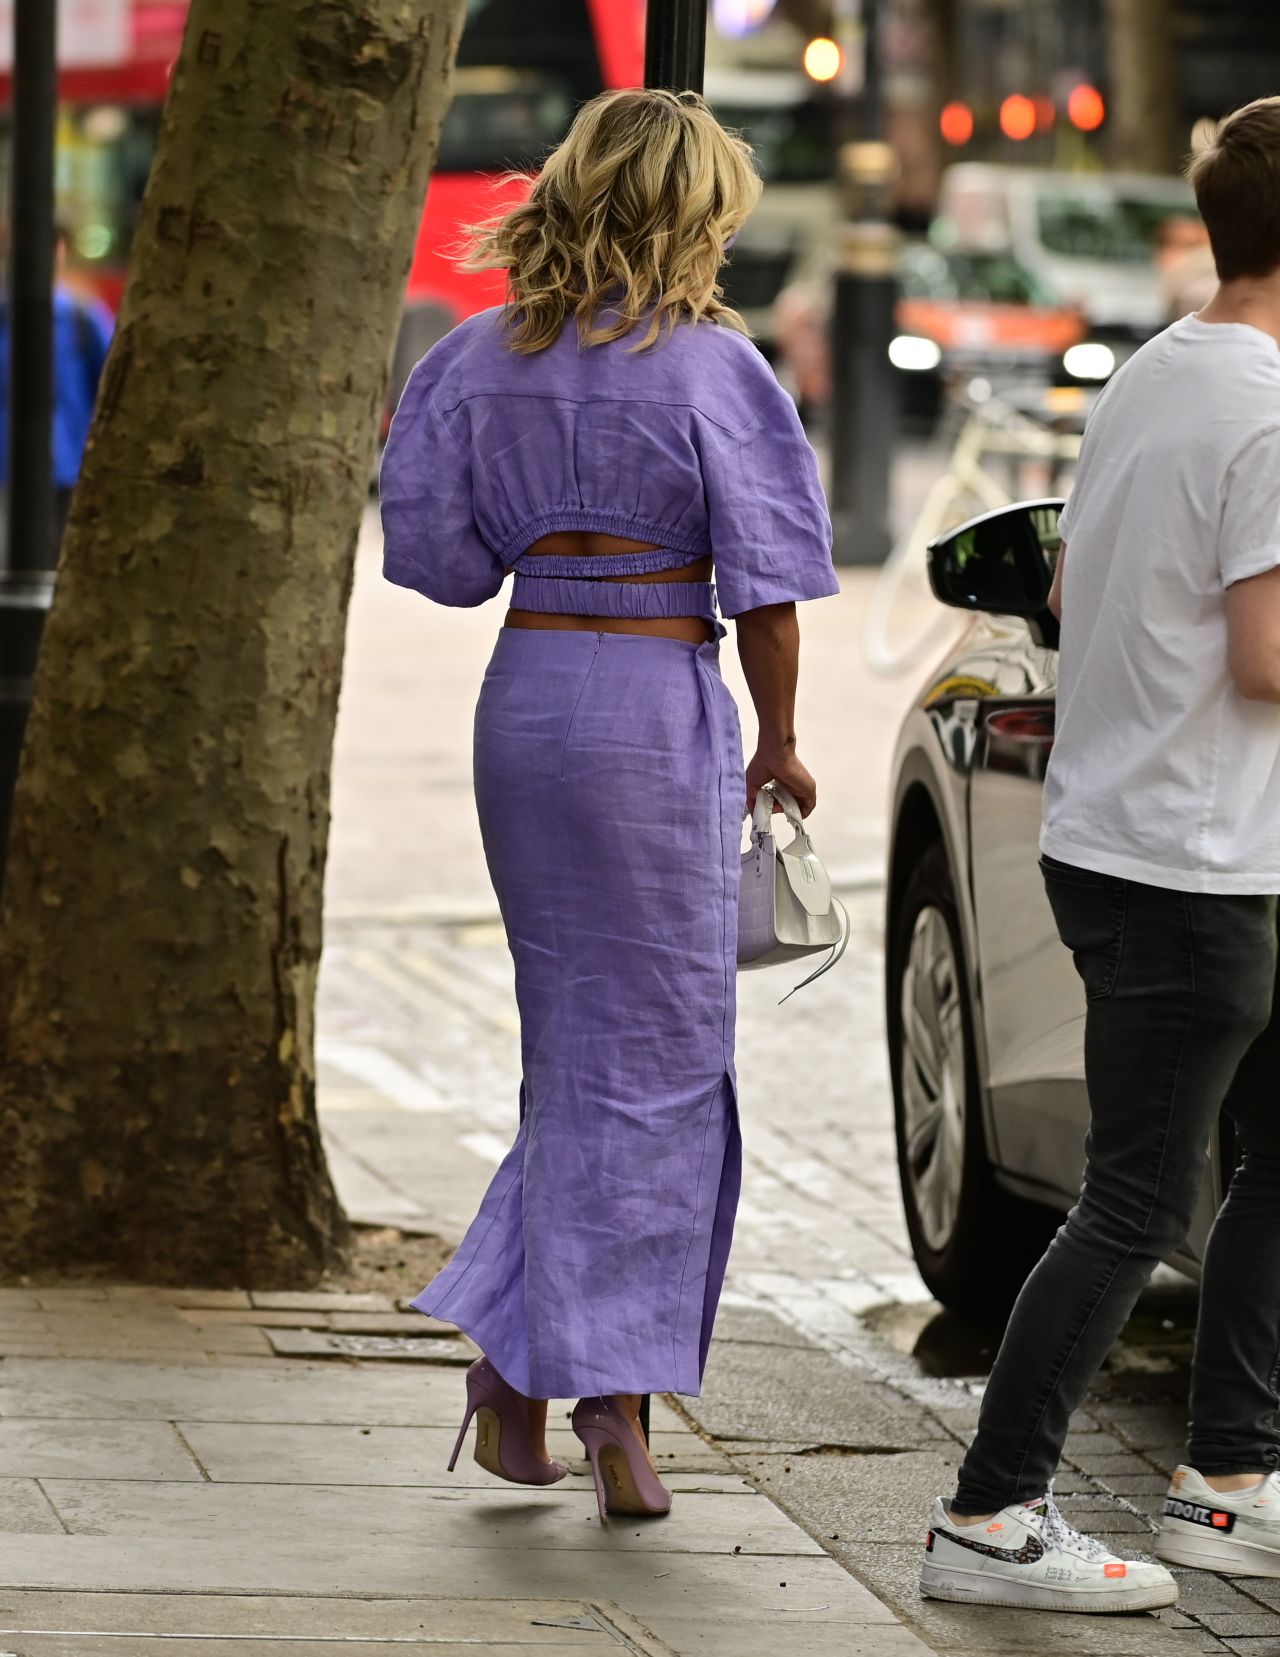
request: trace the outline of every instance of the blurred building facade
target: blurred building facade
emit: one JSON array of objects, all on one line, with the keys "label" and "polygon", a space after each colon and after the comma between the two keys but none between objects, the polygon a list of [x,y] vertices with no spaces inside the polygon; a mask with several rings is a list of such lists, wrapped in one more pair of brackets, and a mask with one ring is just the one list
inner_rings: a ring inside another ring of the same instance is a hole
[{"label": "blurred building facade", "polygon": [[[956,159],[1074,170],[1176,172],[1190,147],[1194,125],[1280,88],[1280,8],[1247,0],[878,0],[878,32],[886,109],[884,125],[898,157],[897,211],[907,228],[918,228],[934,209],[941,169]],[[750,10],[763,19],[749,29],[713,27],[708,63],[716,71],[729,65],[801,73],[808,40],[839,33],[841,12],[858,11],[857,0],[783,0],[751,6],[726,0],[725,15],[736,20]],[[814,99],[838,99],[850,84],[843,76],[826,86],[809,86]]]}]

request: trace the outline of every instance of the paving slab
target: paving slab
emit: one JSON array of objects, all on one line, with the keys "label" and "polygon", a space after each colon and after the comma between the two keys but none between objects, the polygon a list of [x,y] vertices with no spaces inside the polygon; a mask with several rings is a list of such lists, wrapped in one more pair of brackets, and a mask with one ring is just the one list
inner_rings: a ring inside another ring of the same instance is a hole
[{"label": "paving slab", "polygon": [[63,1527],[36,1479],[0,1477],[0,1532],[36,1533],[45,1532],[62,1533]]},{"label": "paving slab", "polygon": [[337,1359],[365,1358],[389,1361],[467,1367],[477,1358],[478,1350],[468,1342],[427,1336],[404,1334],[355,1333],[309,1328],[267,1328],[263,1331],[277,1356]]},{"label": "paving slab", "polygon": [[0,1418],[0,1476],[51,1477],[55,1476],[187,1480],[201,1480],[201,1473],[173,1427],[168,1422],[68,1419]]},{"label": "paving slab", "polygon": [[251,1300],[247,1291],[238,1289],[215,1289],[195,1287],[178,1288],[130,1284],[106,1285],[104,1292],[108,1301],[122,1301],[131,1303],[148,1302],[188,1307],[223,1308],[248,1305]]},{"label": "paving slab", "polygon": [[291,1327],[304,1328],[325,1327],[328,1314],[284,1309],[271,1309],[249,1306],[232,1308],[176,1308],[178,1315],[184,1322],[198,1324],[213,1328],[222,1327],[258,1327],[272,1325],[283,1328]]},{"label": "paving slab", "polygon": [[881,1450],[903,1450],[918,1447],[922,1437],[942,1435],[909,1403],[895,1399],[885,1388],[860,1379],[819,1347],[714,1345],[708,1364],[702,1397],[688,1404],[690,1416],[717,1441],[790,1440]]},{"label": "paving slab", "polygon": [[722,1298],[717,1318],[715,1337],[718,1344],[730,1342],[773,1345],[802,1348],[813,1344],[807,1337],[784,1323],[773,1314],[746,1300],[730,1289]]},{"label": "paving slab", "polygon": [[455,1327],[413,1311],[375,1312],[335,1310],[326,1316],[327,1326],[334,1330],[354,1332],[407,1334],[419,1337],[433,1335],[462,1341]]},{"label": "paving slab", "polygon": [[[538,1657],[617,1657],[622,1650],[643,1650],[634,1646],[627,1648],[605,1630],[570,1634],[571,1643],[535,1643],[488,1637],[463,1643],[433,1640],[389,1642],[342,1639],[289,1640],[283,1647],[287,1657],[361,1657],[402,1657],[416,1649],[434,1657],[476,1657],[479,1650],[497,1657],[518,1657],[522,1653],[536,1653]],[[29,1634],[7,1636],[0,1632],[0,1657],[131,1657],[121,1636]],[[213,1647],[208,1637],[176,1638],[166,1634],[128,1636],[133,1653],[154,1651],[156,1657],[212,1657]],[[222,1650],[238,1657],[281,1657],[283,1644],[278,1637],[219,1639]]]},{"label": "paving slab", "polygon": [[0,1287],[0,1310],[17,1309],[33,1309],[39,1306],[39,1296],[35,1290],[13,1287]]},{"label": "paving slab", "polygon": [[[78,1534],[193,1537],[273,1535],[291,1531],[338,1541],[350,1534],[411,1536],[424,1544],[467,1548],[583,1548],[587,1543],[604,1551],[739,1553],[821,1557],[821,1547],[741,1478],[707,1475],[670,1479],[676,1497],[670,1516],[656,1524],[642,1519],[599,1527],[590,1480],[583,1474],[565,1481],[552,1492],[525,1491],[493,1482],[486,1490],[253,1484],[175,1483],[53,1479],[33,1488],[49,1523],[41,1528]],[[0,1529],[5,1514],[4,1493],[0,1487]]]},{"label": "paving slab", "polygon": [[308,1312],[366,1312],[391,1313],[396,1310],[394,1298],[377,1293],[305,1292],[283,1291],[253,1291],[249,1297],[253,1307],[274,1310],[292,1310]]},{"label": "paving slab", "polygon": [[793,1657],[925,1657],[928,1648],[905,1626],[818,1623],[801,1613],[788,1616],[780,1613],[764,1625],[757,1621],[737,1618],[706,1619],[654,1613],[649,1621],[654,1633],[682,1657],[783,1657],[789,1653]]},{"label": "paving slab", "polygon": [[[491,1478],[468,1457],[461,1458],[453,1475],[446,1472],[457,1429],[374,1425],[369,1427],[211,1422],[181,1422],[181,1433],[211,1480],[260,1483],[269,1469],[271,1482],[286,1484],[336,1484],[389,1486],[490,1486]],[[651,1437],[653,1457],[661,1470],[725,1470],[728,1463],[689,1432],[658,1432]],[[581,1445],[569,1430],[556,1427],[548,1432],[550,1454],[571,1464],[581,1460]]]},{"label": "paving slab", "polygon": [[[148,1636],[203,1636],[205,1640],[219,1636],[237,1640],[260,1636],[291,1642],[275,1649],[289,1654],[296,1639],[412,1642],[430,1638],[453,1643],[467,1642],[473,1654],[476,1640],[492,1637],[536,1648],[541,1657],[563,1646],[570,1631],[575,1641],[600,1619],[590,1603],[576,1597],[469,1599],[448,1595],[430,1599],[420,1596],[382,1597],[372,1594],[355,1597],[179,1593],[175,1594],[0,1590],[0,1641],[21,1630]],[[126,1657],[117,1639],[114,1657]]]},{"label": "paving slab", "polygon": [[734,1453],[732,1463],[752,1478],[767,1495],[804,1515],[806,1525],[830,1547],[842,1541],[918,1544],[923,1535],[925,1519],[935,1498],[953,1485],[961,1452],[958,1446],[939,1445],[936,1449],[890,1455],[803,1455]]},{"label": "paving slab", "polygon": [[595,1595],[618,1603],[647,1624],[660,1614],[759,1619],[802,1616],[819,1623],[893,1626],[896,1616],[830,1558],[627,1551],[596,1548],[585,1525],[583,1549],[508,1549],[497,1569],[489,1550],[421,1545],[419,1539],[394,1535],[309,1538],[303,1535],[186,1538],[97,1536],[13,1536],[0,1551],[0,1606],[8,1588],[173,1593],[458,1597],[569,1598],[588,1581]]},{"label": "paving slab", "polygon": [[[266,1360],[230,1370],[218,1366],[114,1360],[7,1358],[0,1362],[0,1418],[25,1416],[254,1422],[277,1422],[457,1428],[463,1410],[463,1382],[455,1371],[426,1367],[411,1372],[391,1368]],[[662,1399],[653,1399],[650,1418],[655,1432],[688,1433],[686,1421]],[[552,1419],[566,1417],[568,1405],[552,1404]]]}]

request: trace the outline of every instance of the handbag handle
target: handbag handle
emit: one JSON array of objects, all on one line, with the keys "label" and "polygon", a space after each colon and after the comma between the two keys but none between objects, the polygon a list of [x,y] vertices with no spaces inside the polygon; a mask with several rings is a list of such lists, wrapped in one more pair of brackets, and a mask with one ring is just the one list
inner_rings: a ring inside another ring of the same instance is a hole
[{"label": "handbag handle", "polygon": [[793,795],[780,783],[774,781],[762,786],[758,791],[752,819],[752,836],[760,836],[770,833],[774,802],[780,805],[786,819],[796,831],[803,831],[803,821],[798,803]]}]

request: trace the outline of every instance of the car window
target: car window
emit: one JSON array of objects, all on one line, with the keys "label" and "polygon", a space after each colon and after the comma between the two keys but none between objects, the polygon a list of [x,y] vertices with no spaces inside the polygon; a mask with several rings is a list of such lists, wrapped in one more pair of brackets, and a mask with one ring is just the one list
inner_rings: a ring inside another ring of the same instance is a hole
[{"label": "car window", "polygon": [[1047,305],[1051,302],[1045,290],[1029,271],[1008,255],[964,252],[945,252],[929,246],[916,246],[904,251],[900,265],[900,285],[903,296],[911,298],[1021,305]]},{"label": "car window", "polygon": [[1036,202],[1039,237],[1045,249],[1052,254],[1115,263],[1148,263],[1153,259],[1162,226],[1171,218],[1188,216],[1190,210],[1186,197],[1142,198],[1093,192],[1044,191]]}]

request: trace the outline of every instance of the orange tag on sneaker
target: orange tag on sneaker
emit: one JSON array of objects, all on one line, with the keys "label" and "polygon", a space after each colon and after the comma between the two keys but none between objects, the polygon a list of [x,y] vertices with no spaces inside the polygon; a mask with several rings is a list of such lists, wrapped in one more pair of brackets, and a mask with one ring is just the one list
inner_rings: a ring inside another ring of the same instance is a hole
[{"label": "orange tag on sneaker", "polygon": [[1218,1528],[1226,1528],[1229,1524],[1230,1516],[1227,1512],[1216,1511],[1212,1513],[1212,1524]]},{"label": "orange tag on sneaker", "polygon": [[1128,1572],[1126,1562],[1118,1562],[1107,1563],[1104,1567],[1104,1577],[1109,1578],[1124,1578]]}]

